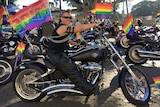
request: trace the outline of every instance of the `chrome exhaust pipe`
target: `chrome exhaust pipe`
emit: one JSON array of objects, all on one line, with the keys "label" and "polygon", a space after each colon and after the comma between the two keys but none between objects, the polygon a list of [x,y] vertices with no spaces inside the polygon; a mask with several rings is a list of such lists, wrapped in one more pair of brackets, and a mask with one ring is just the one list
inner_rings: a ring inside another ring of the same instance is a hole
[{"label": "chrome exhaust pipe", "polygon": [[138,53],[143,54],[149,54],[156,55],[160,56],[160,52],[150,51],[141,50],[137,50]]},{"label": "chrome exhaust pipe", "polygon": [[53,90],[62,89],[70,89],[75,87],[75,85],[73,84],[59,84],[55,85],[52,85],[45,88],[40,91],[43,92],[48,92]]},{"label": "chrome exhaust pipe", "polygon": [[76,90],[72,89],[68,89],[62,88],[64,89],[57,89],[47,92],[47,95],[49,95],[60,92],[70,92],[80,94],[84,95],[83,94],[83,92]]},{"label": "chrome exhaust pipe", "polygon": [[160,52],[157,52],[153,51],[155,52],[150,51],[138,50],[137,51],[140,57],[149,58],[156,58],[157,59],[158,58],[159,60],[160,56]]}]

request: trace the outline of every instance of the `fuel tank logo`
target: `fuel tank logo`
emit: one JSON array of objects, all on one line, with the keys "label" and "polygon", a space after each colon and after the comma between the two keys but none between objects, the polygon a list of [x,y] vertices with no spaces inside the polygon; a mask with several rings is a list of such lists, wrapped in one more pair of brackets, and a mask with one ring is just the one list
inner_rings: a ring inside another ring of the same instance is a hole
[{"label": "fuel tank logo", "polygon": [[90,55],[94,58],[98,57],[98,54],[96,53],[94,53]]}]

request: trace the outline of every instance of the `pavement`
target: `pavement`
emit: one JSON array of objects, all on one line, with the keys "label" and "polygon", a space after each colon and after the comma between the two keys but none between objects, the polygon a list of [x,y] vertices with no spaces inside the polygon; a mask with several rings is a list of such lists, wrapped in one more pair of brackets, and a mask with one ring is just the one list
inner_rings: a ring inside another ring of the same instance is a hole
[{"label": "pavement", "polygon": [[104,88],[103,93],[102,93],[98,95],[92,95],[89,99],[87,103],[85,103],[85,96],[77,96],[73,95],[61,96],[53,96],[55,95],[45,97],[39,102],[28,103],[21,100],[17,97],[14,91],[13,86],[13,80],[12,80],[7,84],[3,86],[0,87],[0,107],[160,107],[160,89],[157,88],[152,79],[152,77],[159,76],[160,76],[160,68],[159,70],[160,65],[160,61],[156,61],[156,62],[155,66],[153,66],[151,61],[148,61],[147,63],[141,66],[139,64],[139,66],[144,72],[147,76],[151,87],[151,97],[149,103],[146,105],[140,106],[136,106],[128,102],[128,101],[124,96],[121,90],[118,86],[117,76],[117,73],[113,67],[114,66],[108,65],[108,66],[106,71],[103,76]]}]

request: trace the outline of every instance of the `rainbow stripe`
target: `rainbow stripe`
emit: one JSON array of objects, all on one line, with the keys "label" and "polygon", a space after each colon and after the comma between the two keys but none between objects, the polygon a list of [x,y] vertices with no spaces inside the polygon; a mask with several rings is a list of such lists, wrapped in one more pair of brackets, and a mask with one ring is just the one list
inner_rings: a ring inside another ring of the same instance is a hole
[{"label": "rainbow stripe", "polygon": [[95,8],[96,18],[99,19],[104,19],[109,18],[110,14],[111,16],[112,10],[113,5],[111,4],[97,3],[96,2]]},{"label": "rainbow stripe", "polygon": [[77,32],[76,35],[76,39],[80,39],[81,40],[82,39],[82,35],[81,32]]},{"label": "rainbow stripe", "polygon": [[153,77],[153,79],[157,87],[160,89],[160,76],[158,77]]},{"label": "rainbow stripe", "polygon": [[133,17],[131,12],[128,18],[125,22],[124,26],[122,28],[124,32],[128,35],[133,36],[134,31],[133,24]]},{"label": "rainbow stripe", "polygon": [[160,12],[157,12],[156,17],[160,17]]},{"label": "rainbow stripe", "polygon": [[0,9],[0,35],[2,35],[2,25],[4,22],[5,21],[4,16],[9,14],[8,13],[8,11],[7,10],[3,5]]},{"label": "rainbow stripe", "polygon": [[7,20],[13,28],[18,33],[21,38],[23,38],[25,34],[26,31],[35,28],[33,27],[38,27],[42,25],[42,23],[47,22],[51,20],[52,20],[52,16],[49,8],[49,4],[48,0],[40,0],[24,8],[18,12],[13,16],[9,17]]},{"label": "rainbow stripe", "polygon": [[18,60],[20,60],[25,49],[26,44],[22,43],[19,43],[17,47],[15,53],[17,61]]}]

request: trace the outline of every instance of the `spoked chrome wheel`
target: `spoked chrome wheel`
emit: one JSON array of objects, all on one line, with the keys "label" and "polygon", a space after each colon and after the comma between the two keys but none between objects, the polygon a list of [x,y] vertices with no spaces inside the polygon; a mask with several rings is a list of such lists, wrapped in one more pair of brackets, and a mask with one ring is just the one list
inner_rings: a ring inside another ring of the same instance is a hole
[{"label": "spoked chrome wheel", "polygon": [[12,67],[8,60],[6,59],[0,58],[0,85],[2,85],[8,83],[12,76],[13,72]]},{"label": "spoked chrome wheel", "polygon": [[120,85],[124,95],[128,100],[130,102],[136,105],[142,105],[147,104],[150,98],[150,96],[151,92],[149,83],[146,77],[140,69],[136,67],[131,67],[131,68],[134,73],[140,80],[141,81],[137,81],[135,78],[134,79],[131,75],[125,68],[125,70],[123,69],[121,73],[120,80]]},{"label": "spoked chrome wheel", "polygon": [[[41,93],[40,88],[41,90],[44,86],[44,84],[34,84],[33,82],[36,78],[37,80],[37,77],[41,75],[40,71],[42,71],[41,69],[35,66],[31,66],[35,68],[31,69],[25,69],[20,72],[16,77],[14,84],[15,90],[19,98],[20,97],[22,100],[27,101],[38,101],[42,98],[45,96]],[[42,78],[37,82],[41,82],[45,80]]]}]

